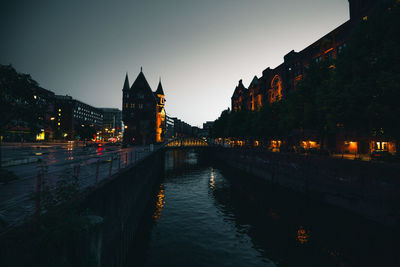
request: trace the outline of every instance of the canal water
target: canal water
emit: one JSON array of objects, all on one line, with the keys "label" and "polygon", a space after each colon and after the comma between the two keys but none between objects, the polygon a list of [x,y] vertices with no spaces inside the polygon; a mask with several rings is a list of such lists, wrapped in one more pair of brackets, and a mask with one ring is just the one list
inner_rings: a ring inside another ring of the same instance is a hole
[{"label": "canal water", "polygon": [[212,163],[194,151],[170,151],[166,153],[165,175],[154,194],[154,201],[149,208],[149,213],[143,224],[135,249],[131,252],[135,265],[154,266],[399,266],[399,252],[398,234],[341,210],[324,204],[296,193],[261,181],[246,174]]}]

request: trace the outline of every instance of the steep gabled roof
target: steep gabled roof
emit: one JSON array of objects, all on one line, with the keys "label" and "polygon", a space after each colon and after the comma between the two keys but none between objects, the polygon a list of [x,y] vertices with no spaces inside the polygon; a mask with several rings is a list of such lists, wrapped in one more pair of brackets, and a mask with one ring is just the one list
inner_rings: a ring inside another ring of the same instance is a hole
[{"label": "steep gabled roof", "polygon": [[162,86],[161,81],[161,77],[157,88],[157,89],[155,93],[157,95],[164,95],[163,87]]},{"label": "steep gabled roof", "polygon": [[129,90],[130,87],[129,84],[128,74],[126,72],[125,83],[124,81],[123,91],[128,90]]},{"label": "steep gabled roof", "polygon": [[249,88],[253,86],[255,87],[257,85],[258,81],[258,77],[256,76],[255,75],[249,86]]},{"label": "steep gabled roof", "polygon": [[244,86],[242,80],[239,80],[239,82],[238,86],[236,86],[234,93],[232,97],[234,97],[240,93],[242,92],[240,91],[245,92],[243,91],[247,90]]},{"label": "steep gabled roof", "polygon": [[132,85],[130,89],[133,93],[137,90],[142,89],[153,96],[154,98],[154,96],[153,92],[144,75],[142,71],[141,71]]}]

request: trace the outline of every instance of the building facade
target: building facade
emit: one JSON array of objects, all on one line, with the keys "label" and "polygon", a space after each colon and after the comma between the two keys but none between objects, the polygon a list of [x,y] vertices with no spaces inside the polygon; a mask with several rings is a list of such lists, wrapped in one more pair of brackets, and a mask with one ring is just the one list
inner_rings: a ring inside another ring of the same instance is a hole
[{"label": "building facade", "polygon": [[[241,79],[237,85],[231,98],[231,108],[233,112],[245,110],[250,111],[256,111],[262,108],[264,105],[269,104],[285,99],[290,92],[296,90],[297,85],[307,73],[308,66],[313,63],[328,62],[332,62],[331,68],[334,68],[333,62],[345,49],[354,29],[360,21],[367,20],[377,0],[349,0],[350,20],[341,25],[301,51],[297,52],[293,50],[284,56],[284,60],[280,65],[273,69],[267,68],[263,71],[261,77],[255,76],[247,88],[243,84]],[[324,148],[338,152],[354,154],[359,153],[368,153],[374,150],[386,150],[393,153],[395,145],[392,141],[374,139],[367,136],[360,136],[353,133],[343,132],[334,135],[325,137],[324,142]],[[293,132],[293,134],[296,138],[292,142],[298,144],[305,149],[321,149],[320,138],[317,134],[306,130]],[[279,148],[282,140],[271,140],[271,148]]]},{"label": "building facade", "polygon": [[106,141],[110,141],[114,142],[119,141],[119,140],[122,136],[122,112],[120,109],[114,108],[98,108],[102,111],[103,115],[103,120],[101,132],[102,132],[103,139]]},{"label": "building facade", "polygon": [[95,137],[102,127],[103,121],[103,115],[101,110],[82,102],[72,98],[71,96],[67,96],[55,95],[55,117],[54,121],[55,125],[55,138],[60,139],[71,140],[75,139],[80,140],[89,140]]},{"label": "building facade", "polygon": [[123,99],[122,118],[124,125],[124,132],[123,141],[125,144],[144,145],[163,142],[166,129],[165,100],[164,92],[162,87],[161,80],[158,85],[157,90],[153,92],[141,70],[134,83],[130,87],[128,75],[126,75],[123,90]]},{"label": "building facade", "polygon": [[313,62],[331,61],[337,57],[344,49],[352,31],[359,21],[366,18],[377,0],[349,0],[350,14],[350,20],[346,22],[301,51],[297,53],[293,50],[283,57],[285,61],[274,69],[268,68],[263,71],[259,79],[256,75],[246,89],[241,79],[237,85],[231,98],[231,107],[233,111],[246,110],[258,110],[266,103],[272,103],[280,100],[286,97],[289,92],[296,89],[296,86],[306,73],[307,67]]},{"label": "building facade", "polygon": [[24,121],[24,115],[22,114],[12,121],[5,126],[5,133],[3,137],[3,141],[47,141],[53,139],[53,134],[55,103],[55,94],[51,91],[38,86],[31,89],[33,100],[31,108],[33,108],[37,111],[40,110],[35,127],[34,126],[35,130]]}]

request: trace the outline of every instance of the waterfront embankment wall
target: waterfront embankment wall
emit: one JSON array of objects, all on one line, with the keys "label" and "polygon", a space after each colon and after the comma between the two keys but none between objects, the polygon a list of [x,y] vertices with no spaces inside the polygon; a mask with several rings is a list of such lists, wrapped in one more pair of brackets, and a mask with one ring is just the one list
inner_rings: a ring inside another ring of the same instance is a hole
[{"label": "waterfront embankment wall", "polygon": [[[137,161],[131,165],[99,183],[97,188],[93,187],[87,189],[79,194],[75,201],[64,203],[54,207],[55,211],[51,213],[46,213],[0,236],[0,266],[122,266],[126,265],[127,254],[131,247],[135,245],[135,238],[140,230],[139,226],[153,196],[154,190],[163,174],[164,170],[164,150],[158,150]],[[62,192],[68,194],[69,186]]]},{"label": "waterfront embankment wall", "polygon": [[209,150],[210,157],[223,163],[230,167],[241,170],[272,183],[286,187],[305,194],[311,197],[356,213],[362,216],[390,227],[398,229],[400,221],[400,164],[379,162],[365,162],[357,160],[347,160],[315,155],[300,155],[292,153],[275,153],[264,151],[215,147]]},{"label": "waterfront embankment wall", "polygon": [[127,254],[135,244],[135,239],[139,230],[139,226],[146,211],[147,205],[152,198],[154,190],[164,171],[164,150],[159,150],[139,162],[133,167],[122,172],[117,176],[101,185],[86,198],[85,205],[90,212],[95,215],[100,216],[104,219],[102,235],[101,266],[119,266],[126,262],[127,258]]}]

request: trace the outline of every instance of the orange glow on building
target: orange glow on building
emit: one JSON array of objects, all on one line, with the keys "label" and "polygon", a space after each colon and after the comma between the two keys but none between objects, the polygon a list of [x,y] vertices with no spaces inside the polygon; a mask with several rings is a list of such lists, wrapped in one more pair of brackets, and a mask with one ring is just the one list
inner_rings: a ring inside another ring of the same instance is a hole
[{"label": "orange glow on building", "polygon": [[383,151],[387,151],[393,154],[396,152],[396,146],[394,142],[390,141],[371,141],[370,144],[370,152],[377,150]]},{"label": "orange glow on building", "polygon": [[257,97],[257,106],[258,110],[261,109],[262,105],[262,96],[260,93]]},{"label": "orange glow on building", "polygon": [[165,118],[166,116],[164,107],[164,103],[165,99],[163,98],[166,96],[159,94],[157,94],[158,99],[159,97],[159,101],[157,104],[156,124],[156,142],[159,143],[164,141],[164,137],[163,135],[165,131]]},{"label": "orange glow on building", "polygon": [[279,75],[275,75],[271,83],[271,88],[268,92],[269,98],[269,102],[272,103],[278,101],[282,99],[282,81]]},{"label": "orange glow on building", "polygon": [[270,141],[270,145],[269,149],[274,152],[278,152],[280,151],[280,147],[282,143],[281,140],[272,140]]},{"label": "orange glow on building", "polygon": [[299,75],[295,77],[295,81],[298,82],[301,80],[302,80],[303,76],[304,75],[299,74],[301,75]]},{"label": "orange glow on building", "polygon": [[346,154],[347,153],[353,154],[357,154],[358,152],[358,142],[352,141],[345,141],[344,146]]},{"label": "orange glow on building", "polygon": [[255,109],[255,103],[254,94],[251,94],[251,110],[254,111]]},{"label": "orange glow on building", "polygon": [[300,145],[302,145],[300,146],[307,150],[310,149],[319,149],[320,147],[320,145],[315,141],[302,141]]}]

